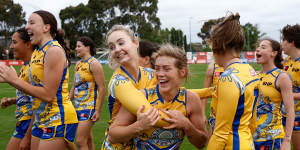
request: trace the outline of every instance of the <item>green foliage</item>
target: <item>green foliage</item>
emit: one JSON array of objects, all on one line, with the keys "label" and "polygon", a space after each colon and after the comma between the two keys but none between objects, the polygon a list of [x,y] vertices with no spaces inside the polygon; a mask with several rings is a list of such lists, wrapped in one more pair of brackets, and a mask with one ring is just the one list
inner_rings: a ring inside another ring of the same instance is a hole
[{"label": "green foliage", "polygon": [[156,43],[172,43],[172,44],[177,46],[181,48],[185,48],[186,50],[187,46],[186,35],[184,35],[182,30],[180,29],[171,28],[171,30],[170,30],[167,28],[163,29],[161,29],[155,40]]},{"label": "green foliage", "polygon": [[205,40],[210,37],[210,33],[212,26],[216,25],[217,24],[223,20],[224,18],[223,16],[222,18],[216,19],[211,19],[205,22],[202,27],[201,30],[201,32],[197,33],[197,36],[201,38],[202,39],[202,43],[203,45],[205,44]]},{"label": "green foliage", "polygon": [[9,40],[11,36],[16,30],[16,29],[24,24],[25,24],[25,13],[23,10],[21,5],[20,4],[16,4],[12,1],[14,0],[0,0],[0,35],[3,36],[4,36],[4,45],[0,45],[0,53],[1,55],[1,50],[8,47],[8,38]]},{"label": "green foliage", "polygon": [[89,0],[88,5],[80,4],[75,7],[70,6],[60,11],[60,16],[62,23],[62,28],[65,30],[67,39],[70,39],[71,45],[75,45],[76,39],[77,38],[84,35],[90,36],[91,38],[95,40],[97,47],[104,45],[103,40],[104,42],[105,34],[114,24],[120,24],[128,26],[140,36],[140,38],[145,39],[151,41],[157,41],[156,37],[160,28],[160,19],[156,16],[158,9],[157,4],[159,0],[126,0],[128,1],[120,0]]},{"label": "green foliage", "polygon": [[81,36],[89,36],[94,39],[94,40],[97,45],[102,44],[103,36],[103,31],[104,21],[101,20],[103,19],[97,19],[95,15],[94,16],[94,11],[90,8],[81,3],[77,6],[75,7],[71,6],[64,9],[60,11],[60,16],[62,24],[62,28],[65,30],[66,38],[70,40],[70,45],[72,49],[74,49],[76,44],[76,40]]},{"label": "green foliage", "polygon": [[15,29],[25,24],[25,11],[24,13],[22,7],[20,4],[16,4],[11,0],[1,0],[0,3],[0,32],[3,33],[11,33],[15,31],[17,30]]},{"label": "green foliage", "polygon": [[[251,51],[255,50],[255,47],[257,40],[264,36],[266,34],[259,31],[258,26],[257,24],[254,25],[248,22],[244,25],[242,25],[243,30],[246,40],[245,46],[244,49],[246,51]],[[205,22],[201,29],[201,33],[200,31],[197,35],[202,39],[202,44],[206,44],[205,41],[206,39],[210,37],[211,28],[215,25],[222,21],[225,18],[220,18],[218,19],[212,19]],[[206,46],[207,47],[205,51],[208,50],[210,49],[208,48],[210,47]]]},{"label": "green foliage", "polygon": [[266,33],[261,33],[263,32],[259,31],[258,26],[257,24],[254,25],[250,23],[245,23],[247,24],[243,25],[243,31],[246,39],[246,43],[244,44],[246,44],[244,48],[245,51],[254,51],[255,49],[256,43],[261,37],[265,36]]}]

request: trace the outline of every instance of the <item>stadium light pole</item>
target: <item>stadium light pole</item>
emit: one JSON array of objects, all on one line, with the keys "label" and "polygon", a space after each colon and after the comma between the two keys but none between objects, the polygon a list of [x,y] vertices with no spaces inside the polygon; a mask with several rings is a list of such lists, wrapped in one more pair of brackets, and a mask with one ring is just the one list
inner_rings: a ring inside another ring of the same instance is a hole
[{"label": "stadium light pole", "polygon": [[191,21],[192,17],[189,17],[189,31],[190,41],[190,45],[189,48],[190,46],[190,50],[192,53],[191,40]]}]

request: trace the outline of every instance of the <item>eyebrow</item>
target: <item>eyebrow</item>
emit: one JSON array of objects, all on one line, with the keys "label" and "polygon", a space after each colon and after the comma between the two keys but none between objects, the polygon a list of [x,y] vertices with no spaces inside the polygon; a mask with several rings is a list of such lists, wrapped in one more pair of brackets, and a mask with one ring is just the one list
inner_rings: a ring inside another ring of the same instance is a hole
[{"label": "eyebrow", "polygon": [[172,65],[169,64],[165,64],[161,65],[155,65],[155,67],[167,67]]},{"label": "eyebrow", "polygon": [[[116,40],[117,42],[124,39],[122,38],[120,38]],[[107,44],[109,45],[113,43],[111,42],[109,43]]]}]

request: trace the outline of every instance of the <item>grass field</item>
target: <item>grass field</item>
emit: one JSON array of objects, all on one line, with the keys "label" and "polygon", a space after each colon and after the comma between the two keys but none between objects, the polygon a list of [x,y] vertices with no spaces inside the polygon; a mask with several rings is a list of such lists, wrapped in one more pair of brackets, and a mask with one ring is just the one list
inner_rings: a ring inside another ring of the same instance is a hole
[{"label": "grass field", "polygon": [[[0,128],[0,150],[4,150],[8,142],[14,130],[16,121],[14,114],[15,106],[10,106],[4,110],[0,108],[0,121],[1,119]],[[106,98],[102,109],[100,121],[96,122],[93,128],[94,140],[95,145],[96,149],[100,149],[102,142],[103,142],[105,129],[107,128],[107,123],[109,119],[109,111],[107,105],[107,100]],[[191,64],[190,67],[191,77],[186,84],[186,88],[202,88],[203,86],[207,64]],[[0,99],[3,97],[15,97],[15,89],[7,84],[0,84]],[[107,65],[103,65],[104,70],[105,78],[107,84],[113,72]],[[192,150],[196,149],[185,139],[180,149],[187,150]],[[72,85],[73,81],[74,68],[74,64],[70,68],[70,72],[69,89]],[[208,101],[206,108],[206,114],[208,117],[210,101]],[[259,65],[254,65],[254,69],[259,69]],[[21,67],[16,67],[17,71]]]}]

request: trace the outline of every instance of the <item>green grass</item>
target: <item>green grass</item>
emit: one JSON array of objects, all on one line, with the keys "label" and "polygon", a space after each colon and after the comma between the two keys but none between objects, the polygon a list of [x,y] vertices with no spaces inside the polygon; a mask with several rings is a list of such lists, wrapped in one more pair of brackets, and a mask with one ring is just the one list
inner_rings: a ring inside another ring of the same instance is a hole
[{"label": "green grass", "polygon": [[[6,146],[15,128],[16,121],[14,115],[15,106],[12,106],[5,109],[0,109],[0,119],[2,122],[0,125],[0,150],[5,149]],[[104,134],[108,124],[107,123],[109,119],[109,112],[107,104],[107,100],[106,98],[102,109],[100,121],[96,122],[93,128],[94,140],[95,145],[96,149],[100,149],[104,138]],[[203,86],[207,64],[191,64],[190,69],[191,77],[186,84],[185,83],[186,88],[202,88]],[[0,84],[0,98],[5,97],[15,97],[15,89],[7,84]],[[105,76],[106,86],[113,72],[107,65],[103,65],[104,72]],[[186,138],[182,144],[181,149],[192,150],[197,149],[193,145],[189,143]],[[74,69],[74,64],[70,68],[69,89],[72,85],[73,81]],[[208,117],[209,111],[209,102],[206,107],[206,114]],[[258,65],[254,65],[255,70],[260,68]],[[17,71],[21,67],[16,67]]]}]

